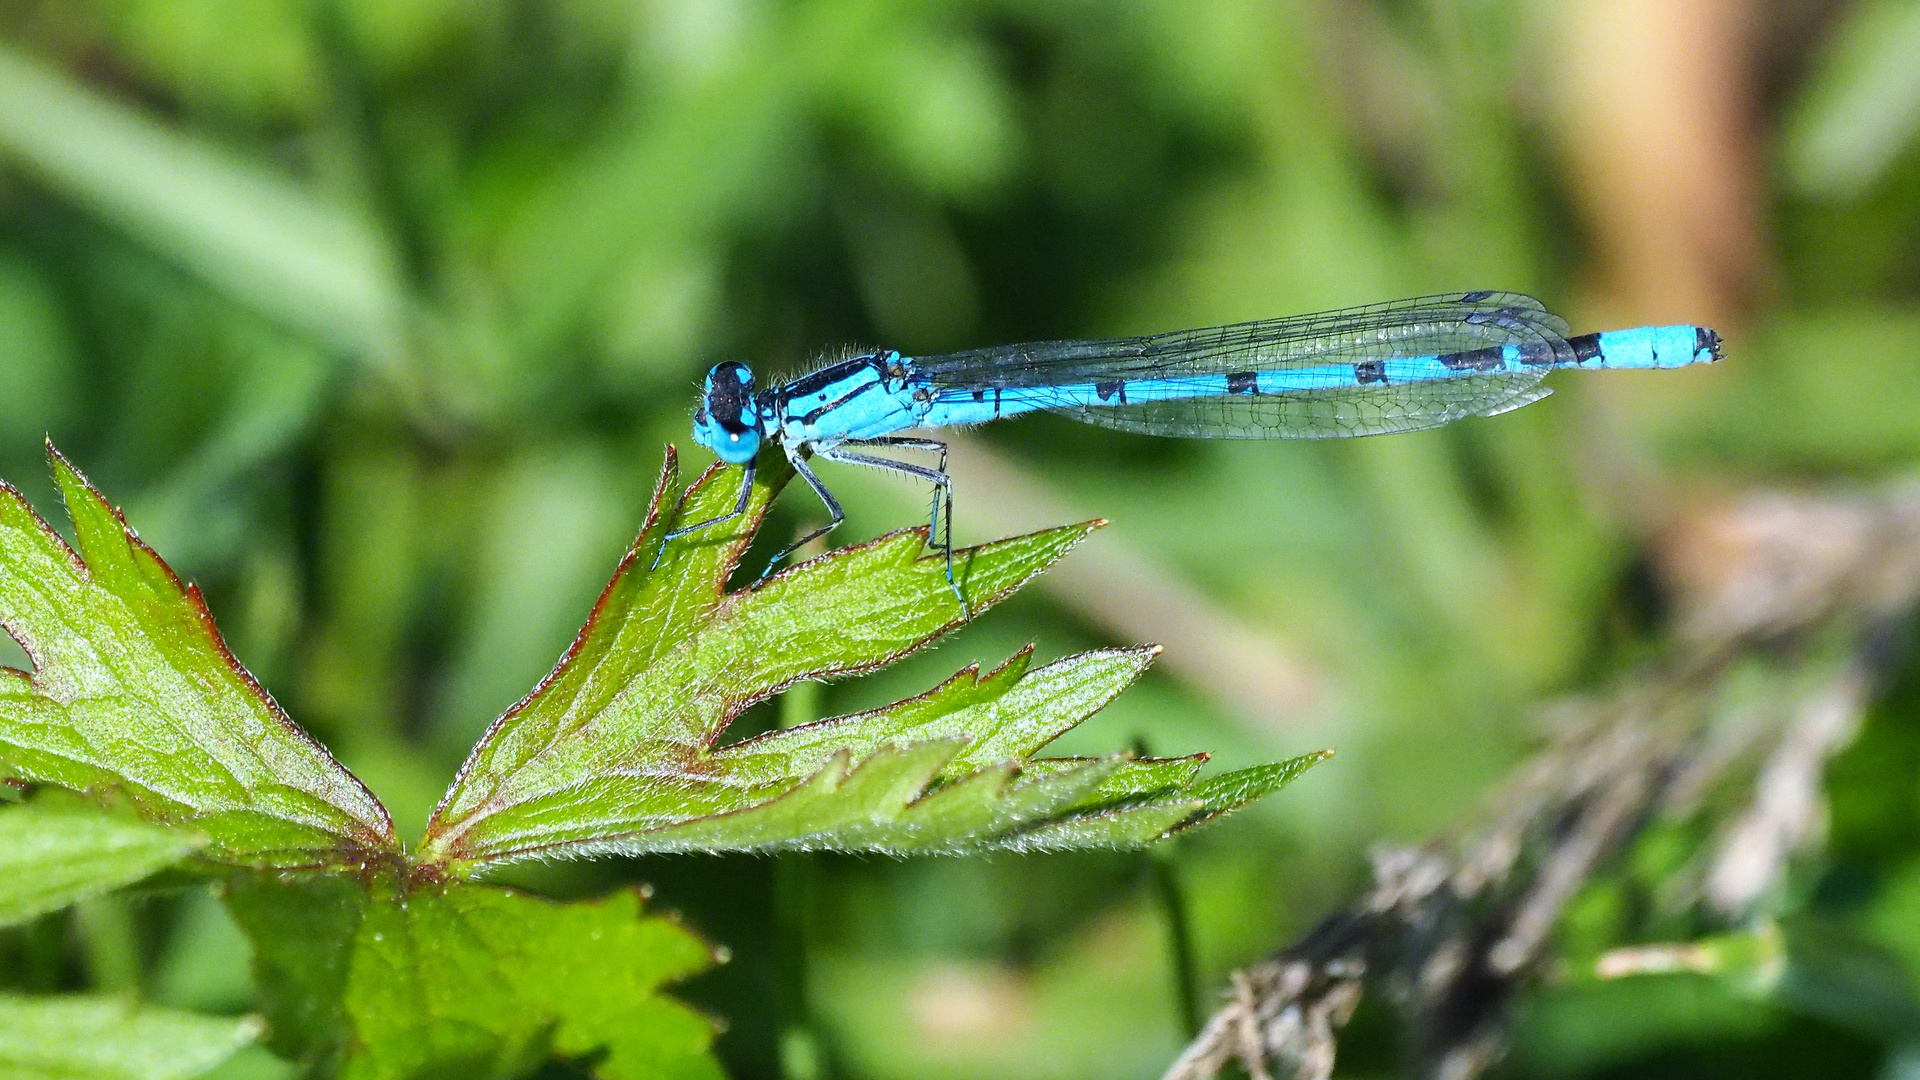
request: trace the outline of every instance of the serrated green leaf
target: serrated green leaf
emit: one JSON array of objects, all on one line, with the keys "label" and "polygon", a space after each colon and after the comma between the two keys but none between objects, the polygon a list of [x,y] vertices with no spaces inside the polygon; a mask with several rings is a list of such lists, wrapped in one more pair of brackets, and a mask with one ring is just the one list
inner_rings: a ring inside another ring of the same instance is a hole
[{"label": "serrated green leaf", "polygon": [[[1177,758],[1124,758],[1090,797],[1088,806],[1106,806],[1122,801],[1182,794],[1191,797],[1190,786],[1207,761],[1206,754]],[[1022,766],[1023,776],[1034,778],[1073,768],[1092,758],[1040,758],[1027,760]]]},{"label": "serrated green leaf", "polygon": [[250,874],[231,883],[228,903],[255,943],[257,982],[263,989],[275,1050],[298,1060],[325,1063],[347,1080],[383,1080],[432,1075],[480,1078],[517,1076],[552,1055],[594,1062],[594,1073],[608,1080],[705,1080],[722,1075],[708,1051],[714,1028],[705,1018],[658,992],[663,985],[698,973],[714,961],[707,944],[669,919],[642,915],[641,897],[629,891],[597,902],[557,903],[501,889],[467,884],[401,886],[383,878],[368,886],[333,875],[297,875],[281,882]]},{"label": "serrated green leaf", "polygon": [[[1106,705],[1144,672],[1160,650],[1149,647],[1079,654],[1028,672],[1031,649],[1022,651],[999,668],[982,676],[975,664],[928,693],[872,711],[773,732],[721,750],[714,756],[728,762],[735,776],[804,774],[820,767],[840,747],[862,757],[882,747],[933,739],[965,738],[966,744],[942,772],[944,779],[1003,762],[1023,760]],[[1196,769],[1204,758],[1190,759]]]},{"label": "serrated green leaf", "polygon": [[1066,851],[1092,849],[1123,849],[1145,845],[1168,835],[1200,809],[1200,801],[1188,798],[1174,798],[1142,805],[1117,807],[1049,823],[1010,839],[1003,847],[1026,852]]},{"label": "serrated green leaf", "polygon": [[190,855],[203,841],[189,830],[164,827],[43,796],[25,805],[0,807],[0,926],[10,925],[140,880]]},{"label": "serrated green leaf", "polygon": [[1281,762],[1261,765],[1235,771],[1194,784],[1185,794],[1200,801],[1201,807],[1196,817],[1185,825],[1191,826],[1224,814],[1281,789],[1310,768],[1332,757],[1332,751],[1318,751]]},{"label": "serrated green leaf", "polygon": [[[964,621],[965,613],[947,584],[944,560],[925,552],[925,529],[910,530],[817,558],[749,589],[728,593],[724,587],[774,494],[792,475],[778,454],[763,458],[745,515],[668,546],[654,566],[675,484],[675,462],[669,454],[648,520],[571,651],[545,683],[491,727],[432,820],[421,848],[423,861],[455,870],[527,855],[656,849],[639,835],[755,805],[790,791],[820,769],[832,746],[799,771],[735,766],[714,744],[740,711],[797,681],[860,672],[896,660]],[[955,552],[955,577],[974,614],[986,609],[1069,550],[1095,526],[1088,523]],[[687,490],[677,520],[704,520],[732,509],[742,471],[715,466]]]},{"label": "serrated green leaf", "polygon": [[[1102,707],[1144,671],[1156,649],[1083,653],[1031,671],[1025,651],[986,675],[972,666],[928,693],[884,708],[717,747],[721,735],[742,710],[795,682],[869,670],[913,651],[993,604],[1066,552],[1098,523],[1051,530],[956,552],[954,597],[943,557],[926,552],[926,530],[910,530],[828,554],[731,594],[725,588],[769,503],[792,471],[769,453],[742,514],[660,550],[675,521],[713,519],[734,505],[742,471],[716,466],[687,490],[669,521],[676,471],[670,450],[647,522],[569,653],[544,683],[489,729],[432,819],[415,865],[429,878],[459,877],[515,857],[619,852],[808,848],[909,853],[1146,843],[1275,790],[1312,762],[1306,759],[1193,784],[1203,759],[1034,759],[1037,750]],[[113,789],[157,822],[192,824],[208,837],[208,857],[262,867],[397,867],[403,862],[380,804],[285,717],[225,650],[202,604],[65,460],[53,453],[55,473],[75,524],[77,556],[9,489],[0,492],[0,617],[36,658],[36,672],[0,675],[0,756],[8,775],[80,789]]]},{"label": "serrated green leaf", "polygon": [[1193,772],[1180,779],[1166,766],[1174,763],[1152,760],[1129,763],[1136,767],[1147,766],[1172,782],[1145,799],[1125,795],[1124,786],[1147,790],[1151,781],[1127,778],[1109,786],[1105,805],[1086,807],[1084,811],[1007,839],[1000,846],[1026,851],[1059,851],[1092,848],[1122,848],[1139,846],[1204,823],[1283,788],[1307,770],[1332,756],[1330,751],[1320,751],[1281,762],[1247,768],[1189,785]]},{"label": "serrated green leaf", "polygon": [[126,797],[151,821],[190,825],[207,839],[206,857],[243,864],[273,866],[339,865],[396,857],[398,850],[386,812],[362,784],[289,719],[226,649],[197,590],[180,581],[77,470],[49,446],[55,477],[74,525],[77,550],[70,549],[13,488],[0,484],[0,622],[34,659],[34,673],[0,669],[0,762],[9,776],[81,790],[112,790]]},{"label": "serrated green leaf", "polygon": [[207,1017],[138,1005],[117,998],[35,998],[0,993],[0,1080],[186,1080],[206,1074],[252,1041],[260,1030],[257,1021]]},{"label": "serrated green leaf", "polygon": [[1096,759],[1038,780],[1020,782],[1011,762],[972,773],[961,780],[927,793],[927,789],[964,746],[958,739],[881,750],[853,769],[843,753],[790,793],[737,813],[712,816],[653,834],[648,849],[673,851],[811,849],[874,851],[897,855],[959,853],[983,849],[994,839],[1057,816],[1089,798],[1123,759]]}]

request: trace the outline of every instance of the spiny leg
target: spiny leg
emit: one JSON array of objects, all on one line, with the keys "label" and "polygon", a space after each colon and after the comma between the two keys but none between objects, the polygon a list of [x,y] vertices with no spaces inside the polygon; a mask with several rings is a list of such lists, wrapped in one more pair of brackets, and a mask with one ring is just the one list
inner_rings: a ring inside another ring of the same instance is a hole
[{"label": "spiny leg", "polygon": [[766,568],[756,580],[755,584],[765,580],[786,557],[813,540],[825,535],[843,522],[845,515],[841,506],[812,470],[800,448],[788,447],[787,457],[797,473],[820,499],[829,511],[830,521],[825,525],[807,534],[783,549],[772,558]]},{"label": "spiny leg", "polygon": [[[938,453],[938,463],[934,469],[940,478],[935,480],[934,499],[930,515],[929,538],[940,535],[941,504],[943,492],[947,525],[943,545],[948,560],[948,576],[951,583],[951,563],[952,485],[944,479],[947,475],[948,444],[939,440],[927,438],[889,436],[867,439],[850,439],[838,445],[862,447],[884,447],[927,451]],[[853,463],[872,464],[891,470],[896,469],[917,476],[923,475],[909,466],[889,461],[881,463],[864,455],[854,455],[862,460]]]},{"label": "spiny leg", "polygon": [[930,522],[929,537],[933,537],[943,500],[945,504],[945,530],[940,542],[945,562],[946,581],[962,608],[963,617],[971,618],[970,606],[958,585],[953,572],[952,543],[952,489],[951,480],[945,469],[947,450],[946,444],[930,439],[889,438],[851,441],[840,445],[875,446],[936,450],[940,455],[939,467],[933,469],[863,454],[851,453],[839,447],[820,451],[820,456],[826,460],[867,466],[924,479],[935,485],[934,520]]},{"label": "spiny leg", "polygon": [[[735,506],[727,513],[684,527],[668,531],[663,538],[649,571],[657,569],[668,543],[697,531],[738,518],[745,513],[751,497],[751,491],[757,467],[757,460],[749,460],[744,467],[744,474]],[[690,489],[682,492],[675,503],[669,521],[677,520]]]}]

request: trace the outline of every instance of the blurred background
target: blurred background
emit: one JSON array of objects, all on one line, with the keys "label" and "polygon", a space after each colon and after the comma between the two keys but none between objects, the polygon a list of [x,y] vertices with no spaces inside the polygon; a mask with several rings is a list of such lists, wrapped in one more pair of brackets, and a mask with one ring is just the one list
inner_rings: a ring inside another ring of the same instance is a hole
[{"label": "blurred background", "polygon": [[[1584,331],[1663,321],[1718,326],[1730,359],[1708,370],[1554,376],[1555,396],[1518,413],[1416,435],[1325,444],[1160,442],[1036,417],[969,434],[956,450],[957,531],[970,541],[1093,515],[1115,522],[1045,580],[935,651],[868,679],[790,695],[741,722],[758,729],[920,692],[965,663],[1153,639],[1168,647],[1156,672],[1057,749],[1210,752],[1231,767],[1332,746],[1339,755],[1276,798],[1157,854],[928,861],[680,858],[526,871],[523,884],[568,896],[642,879],[735,958],[684,992],[728,1022],[718,1047],[739,1078],[1156,1077],[1188,1033],[1170,957],[1168,884],[1184,898],[1204,1006],[1234,968],[1283,943],[1365,884],[1368,845],[1426,837],[1470,810],[1535,740],[1531,703],[1600,682],[1661,646],[1672,551],[1699,510],[1752,486],[1838,487],[1911,468],[1920,452],[1920,10],[1917,0],[944,0],[0,0],[0,473],[51,511],[41,440],[49,433],[181,572],[201,583],[238,656],[416,832],[474,738],[562,652],[635,529],[668,440],[704,467],[686,432],[698,376],[716,360],[746,359],[767,379],[855,341],[923,352],[1018,340],[1169,330],[1461,288],[1533,291]],[[1857,1029],[1716,989],[1622,989],[1530,1010],[1506,1076],[1911,1076],[1920,1059]],[[1920,700],[1896,691],[1835,773],[1833,843],[1805,892],[1920,958],[1920,919],[1892,883],[1920,853]],[[94,981],[205,1010],[247,1008],[245,945],[209,897],[147,903],[92,951]],[[844,543],[924,519],[925,490],[841,468],[826,476],[850,507]],[[1396,1035],[1383,1019],[1344,1042],[1343,1073],[1391,1075]],[[790,495],[770,527],[787,536],[823,515]]]}]

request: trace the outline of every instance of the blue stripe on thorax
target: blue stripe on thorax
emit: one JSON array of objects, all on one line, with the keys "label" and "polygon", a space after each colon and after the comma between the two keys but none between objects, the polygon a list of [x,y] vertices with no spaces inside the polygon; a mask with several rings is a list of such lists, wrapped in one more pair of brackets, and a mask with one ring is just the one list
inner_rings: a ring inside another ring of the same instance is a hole
[{"label": "blue stripe on thorax", "polygon": [[[900,355],[892,352],[845,361],[792,382],[778,391],[779,413],[772,419],[782,439],[790,445],[837,442],[845,439],[875,438],[918,425],[924,403],[917,403],[900,367]],[[895,368],[902,377],[889,376],[889,367]]]}]

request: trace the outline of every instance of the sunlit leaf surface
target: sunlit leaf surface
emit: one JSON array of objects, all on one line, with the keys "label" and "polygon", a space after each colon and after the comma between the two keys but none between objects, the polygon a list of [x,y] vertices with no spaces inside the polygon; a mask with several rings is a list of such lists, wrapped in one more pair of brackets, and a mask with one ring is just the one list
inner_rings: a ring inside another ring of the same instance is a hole
[{"label": "sunlit leaf surface", "polygon": [[628,891],[596,903],[560,904],[501,889],[470,885],[402,890],[330,876],[308,875],[282,882],[246,877],[232,887],[229,904],[256,942],[256,963],[276,1050],[296,1060],[343,1062],[341,1074],[350,1080],[386,1080],[425,1075],[518,1076],[550,1055],[595,1060],[594,1073],[609,1080],[675,1080],[721,1076],[706,1048],[714,1033],[711,1021],[657,992],[663,984],[698,973],[713,962],[711,947],[670,919],[641,915],[641,897]]},{"label": "sunlit leaf surface", "polygon": [[70,548],[11,487],[0,486],[0,622],[34,660],[33,673],[0,669],[0,766],[18,778],[80,790],[113,789],[133,801],[151,821],[191,825],[208,840],[208,855],[237,862],[284,866],[348,863],[395,849],[390,822],[375,798],[281,710],[232,656],[215,628],[197,589],[182,583],[73,466],[50,448],[55,477],[73,523],[76,544]]}]

